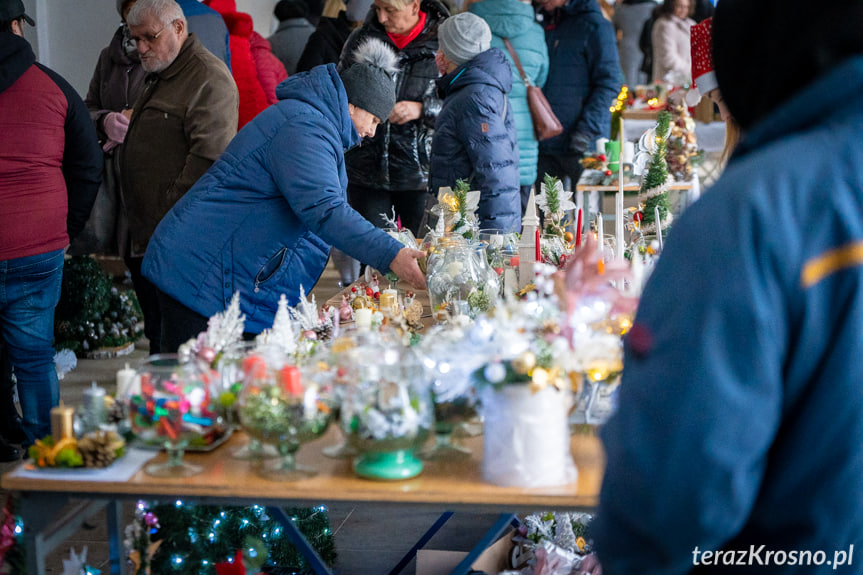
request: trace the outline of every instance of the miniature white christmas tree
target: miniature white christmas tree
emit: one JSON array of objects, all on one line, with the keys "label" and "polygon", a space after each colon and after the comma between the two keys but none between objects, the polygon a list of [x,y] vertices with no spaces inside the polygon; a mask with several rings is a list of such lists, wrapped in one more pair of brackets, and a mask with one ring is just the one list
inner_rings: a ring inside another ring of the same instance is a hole
[{"label": "miniature white christmas tree", "polygon": [[212,349],[218,353],[222,351],[229,345],[241,340],[244,328],[245,315],[240,312],[240,297],[239,292],[235,292],[228,308],[223,312],[217,313],[208,320],[208,327],[205,333],[204,346]]},{"label": "miniature white christmas tree", "polygon": [[286,296],[282,294],[278,303],[278,308],[274,320],[272,328],[263,331],[256,338],[256,347],[270,346],[274,346],[281,350],[286,354],[291,355],[296,351],[299,334],[291,317]]}]

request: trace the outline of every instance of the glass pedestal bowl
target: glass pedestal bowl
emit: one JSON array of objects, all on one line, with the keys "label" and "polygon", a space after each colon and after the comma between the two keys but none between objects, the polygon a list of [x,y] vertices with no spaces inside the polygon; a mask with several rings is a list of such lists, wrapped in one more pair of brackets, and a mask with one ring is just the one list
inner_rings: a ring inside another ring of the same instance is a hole
[{"label": "glass pedestal bowl", "polygon": [[141,388],[135,387],[127,392],[128,418],[131,430],[138,440],[150,445],[159,445],[167,451],[169,461],[152,463],[144,468],[145,473],[159,477],[187,477],[200,473],[202,468],[183,460],[184,450],[191,444],[205,444],[227,432],[227,427],[211,401],[210,378],[195,362],[180,364],[176,354],[162,354],[148,357],[137,368]]},{"label": "glass pedestal bowl", "polygon": [[241,423],[249,437],[276,448],[280,458],[261,462],[256,469],[257,473],[267,479],[281,481],[294,481],[311,477],[317,473],[314,469],[296,464],[296,454],[302,444],[322,436],[331,421],[332,409],[322,389],[314,381],[303,381],[299,367],[253,354],[245,360],[246,382],[239,396],[239,411]]},{"label": "glass pedestal bowl", "polygon": [[413,454],[427,439],[433,427],[433,402],[422,368],[412,351],[392,346],[378,349],[377,353],[366,356],[356,370],[357,378],[355,383],[347,387],[341,409],[341,426],[350,443],[360,454],[353,462],[353,469],[360,477],[382,480],[395,480],[411,478],[421,473],[424,464]]}]

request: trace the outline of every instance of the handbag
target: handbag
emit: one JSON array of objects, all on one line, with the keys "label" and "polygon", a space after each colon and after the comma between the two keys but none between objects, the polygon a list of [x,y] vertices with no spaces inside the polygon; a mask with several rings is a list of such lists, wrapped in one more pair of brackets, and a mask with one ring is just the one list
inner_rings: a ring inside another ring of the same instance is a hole
[{"label": "handbag", "polygon": [[524,72],[519,57],[507,37],[502,39],[508,50],[526,88],[526,98],[534,128],[535,136],[539,142],[559,135],[563,132],[563,128],[544,95],[539,87],[534,86]]}]

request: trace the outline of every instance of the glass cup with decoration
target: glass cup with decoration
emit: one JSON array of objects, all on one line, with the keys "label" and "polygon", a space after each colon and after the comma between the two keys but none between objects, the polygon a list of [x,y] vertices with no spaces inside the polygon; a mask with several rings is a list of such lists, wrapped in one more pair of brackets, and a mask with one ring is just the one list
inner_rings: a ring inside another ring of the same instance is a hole
[{"label": "glass cup with decoration", "polygon": [[307,372],[305,378],[301,368],[288,361],[284,354],[275,349],[263,348],[247,356],[243,364],[244,384],[239,397],[239,411],[241,424],[249,436],[277,448],[280,458],[260,463],[256,470],[258,474],[267,479],[279,481],[295,481],[315,476],[316,470],[297,464],[296,455],[302,444],[320,437],[325,432],[332,418],[332,409],[327,387]]},{"label": "glass cup with decoration", "polygon": [[228,428],[212,401],[211,378],[207,370],[196,361],[180,364],[177,354],[161,354],[151,356],[141,362],[137,370],[136,384],[126,392],[130,429],[137,439],[147,445],[159,445],[167,451],[168,461],[148,464],[144,469],[147,474],[159,477],[185,477],[199,474],[204,468],[184,461],[183,456],[188,446],[199,446],[211,444],[226,433]]}]

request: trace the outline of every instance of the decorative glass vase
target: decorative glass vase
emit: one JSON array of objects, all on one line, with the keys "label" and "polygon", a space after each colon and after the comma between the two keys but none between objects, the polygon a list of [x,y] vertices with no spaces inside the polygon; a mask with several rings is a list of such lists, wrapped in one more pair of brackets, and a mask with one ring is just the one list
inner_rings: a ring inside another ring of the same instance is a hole
[{"label": "decorative glass vase", "polygon": [[491,272],[486,261],[480,260],[485,256],[480,244],[468,242],[459,236],[446,236],[439,239],[435,251],[429,257],[427,283],[433,314],[436,321],[441,322],[459,315],[466,315],[473,319],[492,308],[496,305],[499,292],[499,283],[495,273]]},{"label": "decorative glass vase", "polygon": [[571,392],[558,390],[551,386],[532,393],[528,384],[509,384],[497,389],[489,386],[482,389],[480,395],[485,428],[482,472],[484,480],[497,485],[532,488],[553,486],[574,483],[577,479],[577,471],[571,455],[568,416],[572,401]]},{"label": "decorative glass vase", "polygon": [[499,230],[481,230],[479,234],[479,240],[485,245],[488,264],[499,278],[501,296],[507,290],[514,293],[518,288],[518,234],[503,232]]},{"label": "decorative glass vase", "polygon": [[137,370],[140,387],[135,386],[127,392],[128,416],[131,430],[138,440],[148,445],[159,445],[167,451],[169,461],[162,463],[152,463],[143,468],[147,474],[159,477],[188,477],[202,472],[202,467],[183,461],[184,450],[190,445],[206,445],[225,434],[228,427],[219,415],[215,405],[210,403],[211,391],[209,374],[196,362],[181,364],[176,354],[152,355],[142,361]]},{"label": "decorative glass vase", "polygon": [[477,415],[476,408],[477,403],[471,376],[472,372],[480,366],[483,360],[482,354],[478,354],[469,346],[464,345],[467,334],[465,329],[452,325],[439,325],[431,328],[416,348],[421,356],[423,364],[430,380],[435,412],[434,442],[419,452],[420,458],[426,460],[451,459],[469,456],[471,451],[458,443],[454,432],[458,426],[462,425]]},{"label": "decorative glass vase", "polygon": [[424,464],[413,454],[427,439],[433,426],[433,404],[430,391],[420,362],[412,350],[384,344],[359,355],[363,358],[354,368],[355,382],[346,389],[341,410],[341,426],[350,443],[360,454],[353,462],[353,469],[361,477],[384,480],[406,479],[420,474]]},{"label": "decorative glass vase", "polygon": [[332,416],[329,395],[313,378],[304,377],[300,368],[287,362],[281,354],[271,351],[249,355],[244,362],[245,382],[239,398],[239,411],[241,423],[249,436],[265,444],[274,445],[281,458],[261,463],[256,472],[266,479],[281,481],[293,481],[312,477],[317,473],[314,469],[297,464],[296,453],[302,444],[318,438],[326,431]]}]

